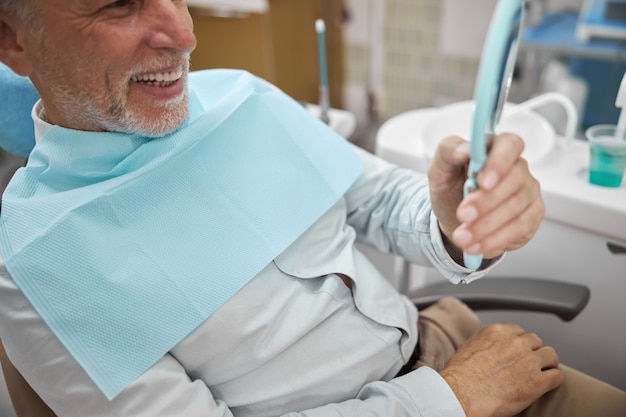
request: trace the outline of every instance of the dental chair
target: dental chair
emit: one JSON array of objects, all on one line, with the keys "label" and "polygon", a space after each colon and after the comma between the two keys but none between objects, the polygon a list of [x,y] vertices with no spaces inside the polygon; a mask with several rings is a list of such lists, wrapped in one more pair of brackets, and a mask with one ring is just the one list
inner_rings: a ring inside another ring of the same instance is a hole
[{"label": "dental chair", "polygon": [[2,343],[0,341],[0,362],[11,401],[17,417],[56,417],[56,415],[43,401],[24,379],[21,375],[8,359]]},{"label": "dental chair", "polygon": [[[564,321],[571,321],[585,308],[591,294],[587,287],[571,283],[541,279],[515,278],[499,279],[495,278],[484,278],[468,285],[455,285],[444,282],[420,288],[408,295],[421,310],[447,295],[459,298],[474,310],[512,310],[537,312],[554,314]],[[24,379],[8,358],[0,340],[0,361],[10,398],[17,417],[57,417]],[[12,175],[23,163],[24,159],[13,156],[0,148],[0,194],[2,193]],[[396,267],[396,272],[404,283],[408,281],[408,263],[404,262]]]}]

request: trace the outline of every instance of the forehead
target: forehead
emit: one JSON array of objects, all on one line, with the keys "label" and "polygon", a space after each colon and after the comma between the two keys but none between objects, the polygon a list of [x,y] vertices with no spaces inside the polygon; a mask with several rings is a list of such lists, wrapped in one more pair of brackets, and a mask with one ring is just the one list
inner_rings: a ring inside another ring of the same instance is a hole
[{"label": "forehead", "polygon": [[114,0],[17,0],[27,2],[33,6],[28,9],[29,14],[26,16],[27,20],[35,21],[29,18],[39,19],[39,23],[46,26],[51,25],[57,27],[65,26],[66,23],[73,22],[80,25],[80,22],[91,18],[95,12]]},{"label": "forehead", "polygon": [[110,2],[111,0],[21,0],[19,1],[27,2],[35,4],[38,9],[55,9],[59,10],[64,9],[75,9],[77,10],[93,8],[106,3],[108,1]]}]

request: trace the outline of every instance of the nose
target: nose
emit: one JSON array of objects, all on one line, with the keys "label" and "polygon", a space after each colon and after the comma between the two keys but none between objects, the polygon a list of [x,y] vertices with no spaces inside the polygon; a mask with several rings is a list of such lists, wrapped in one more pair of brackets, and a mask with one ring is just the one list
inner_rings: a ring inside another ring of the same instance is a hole
[{"label": "nose", "polygon": [[186,0],[153,0],[150,9],[150,16],[152,23],[152,30],[149,32],[148,45],[154,48],[168,48],[186,52],[190,52],[196,47],[196,38],[193,32],[193,22],[185,1]]}]

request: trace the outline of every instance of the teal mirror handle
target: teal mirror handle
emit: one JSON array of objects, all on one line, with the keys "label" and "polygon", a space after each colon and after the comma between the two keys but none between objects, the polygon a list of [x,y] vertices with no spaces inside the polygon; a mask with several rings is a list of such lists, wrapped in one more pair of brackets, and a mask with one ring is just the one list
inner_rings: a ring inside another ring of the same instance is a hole
[{"label": "teal mirror handle", "polygon": [[[472,192],[479,188],[476,180],[476,176],[480,169],[474,170],[471,166],[471,162],[469,171],[470,173],[464,184],[464,197],[466,197]],[[478,270],[482,263],[483,259],[483,255],[481,254],[472,255],[464,252],[463,255],[463,262],[465,267],[472,270]]]},{"label": "teal mirror handle", "polygon": [[[487,38],[483,48],[474,94],[475,105],[470,136],[470,161],[468,169],[468,177],[464,185],[464,197],[478,189],[477,177],[486,162],[488,151],[488,138],[495,135],[502,109],[506,101],[516,58],[521,27],[525,4],[525,0],[499,0],[491,20]],[[476,270],[480,268],[483,258],[482,254],[474,255],[464,253],[464,264],[467,269]]]}]

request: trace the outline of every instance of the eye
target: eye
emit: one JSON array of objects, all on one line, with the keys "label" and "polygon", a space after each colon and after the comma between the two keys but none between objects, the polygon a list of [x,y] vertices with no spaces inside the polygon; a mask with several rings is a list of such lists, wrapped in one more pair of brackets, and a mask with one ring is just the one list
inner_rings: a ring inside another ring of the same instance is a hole
[{"label": "eye", "polygon": [[143,3],[143,0],[118,0],[116,1],[112,1],[107,3],[103,9],[104,10],[132,10],[140,8]]},{"label": "eye", "polygon": [[129,6],[130,4],[134,2],[131,0],[119,0],[108,4],[106,7],[107,8],[120,8]]},{"label": "eye", "polygon": [[109,0],[99,11],[107,16],[116,17],[122,17],[126,16],[135,11],[141,8],[144,0],[123,0],[111,1]]}]

